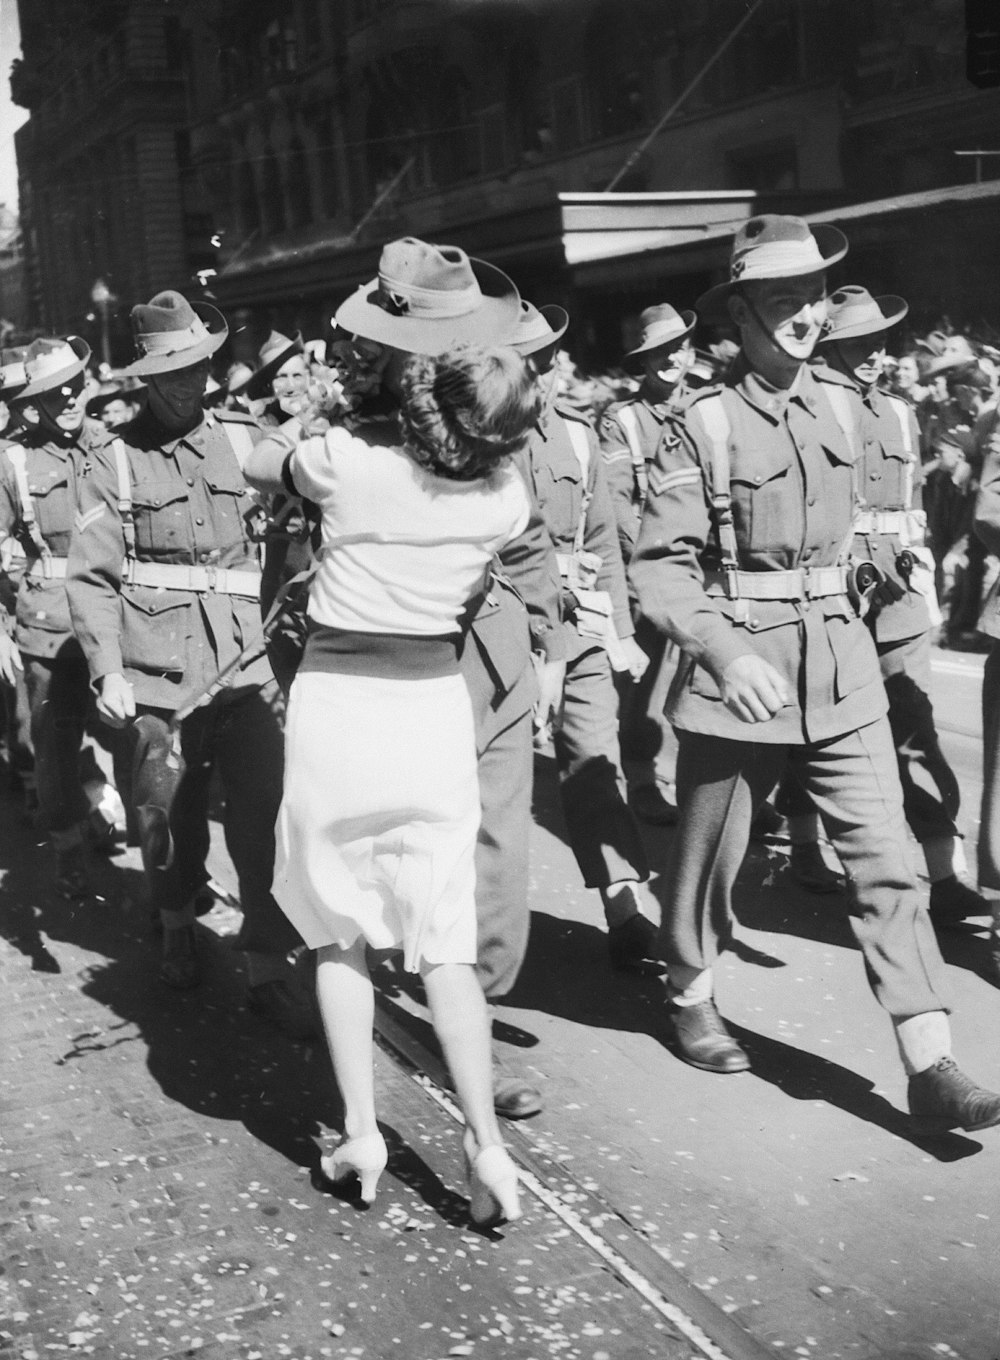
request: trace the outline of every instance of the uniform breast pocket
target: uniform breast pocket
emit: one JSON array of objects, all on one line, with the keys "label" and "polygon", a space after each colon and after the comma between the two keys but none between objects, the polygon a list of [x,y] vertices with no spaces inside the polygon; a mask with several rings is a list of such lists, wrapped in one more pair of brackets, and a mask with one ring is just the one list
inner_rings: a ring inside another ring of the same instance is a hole
[{"label": "uniform breast pocket", "polygon": [[188,488],[175,480],[146,481],[135,486],[133,493],[133,509],[137,546],[140,553],[147,552],[159,557],[179,546],[187,546],[190,538]]},{"label": "uniform breast pocket", "polygon": [[189,632],[189,614],[194,598],[186,593],[133,587],[121,594],[122,618],[121,650],[124,665],[148,673],[161,674],[184,673]]},{"label": "uniform breast pocket", "polygon": [[244,516],[254,509],[255,503],[252,494],[244,481],[238,475],[225,471],[217,472],[206,473],[206,480],[211,494],[213,518],[219,537],[218,546],[223,549],[247,541],[249,530]]},{"label": "uniform breast pocket", "polygon": [[789,538],[789,533],[798,532],[799,526],[789,519],[796,512],[792,491],[792,460],[790,451],[786,448],[761,445],[741,448],[734,456],[731,471],[731,483],[734,519],[739,542],[754,551],[784,548],[798,540]]},{"label": "uniform breast pocket", "polygon": [[39,528],[43,536],[49,538],[56,534],[65,534],[71,532],[74,512],[70,499],[68,476],[63,470],[48,476],[41,476],[29,488],[33,500]]},{"label": "uniform breast pocket", "polygon": [[582,476],[579,465],[575,460],[554,458],[536,471],[535,482],[539,506],[557,542],[561,543],[572,538],[577,526],[583,497]]}]

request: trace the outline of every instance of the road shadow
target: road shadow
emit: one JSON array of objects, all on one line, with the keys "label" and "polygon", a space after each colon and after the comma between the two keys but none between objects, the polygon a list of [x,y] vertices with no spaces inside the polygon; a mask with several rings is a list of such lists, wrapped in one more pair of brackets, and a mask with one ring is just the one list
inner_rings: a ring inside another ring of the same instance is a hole
[{"label": "road shadow", "polygon": [[876,1092],[871,1081],[835,1062],[727,1021],[727,1027],[750,1056],[753,1075],[773,1085],[793,1100],[823,1101],[858,1119],[871,1124],[919,1148],[937,1161],[950,1162],[961,1160],[982,1150],[982,1144],[964,1134],[953,1132],[926,1136],[917,1132],[910,1115],[897,1109]]}]

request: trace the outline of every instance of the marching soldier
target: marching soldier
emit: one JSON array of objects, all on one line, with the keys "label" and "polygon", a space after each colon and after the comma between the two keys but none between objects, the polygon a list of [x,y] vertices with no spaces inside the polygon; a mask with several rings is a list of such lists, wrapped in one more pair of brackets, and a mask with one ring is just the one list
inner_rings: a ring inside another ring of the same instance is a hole
[{"label": "marching soldier", "polygon": [[922,849],[931,886],[929,904],[931,919],[940,926],[989,912],[989,905],[968,882],[967,867],[956,819],[959,808],[959,786],[939,744],[930,697],[931,632],[940,619],[930,613],[933,596],[933,559],[924,543],[925,516],[922,508],[918,426],[911,406],[877,387],[886,355],[886,332],[907,314],[907,302],[894,296],[874,297],[858,286],[838,289],[829,299],[828,328],[819,349],[827,364],[847,381],[858,400],[861,447],[856,481],[861,504],[855,522],[854,556],[872,560],[883,575],[865,619],[874,638],[889,701],[889,716],[899,764],[906,819]]},{"label": "marching soldier", "polygon": [[563,582],[562,607],[567,654],[562,710],[553,738],[569,841],[587,886],[599,889],[607,922],[609,959],[616,968],[642,967],[653,957],[656,931],[642,910],[639,889],[649,873],[639,827],[625,800],[617,728],[617,701],[611,664],[639,681],[649,662],[635,641],[617,529],[596,438],[586,418],[555,399],[554,352],[568,325],[568,315],[559,307],[537,309],[526,303],[515,346],[539,376],[546,402],[525,453],[517,457],[556,547]]},{"label": "marching soldier", "polygon": [[90,355],[89,345],[77,336],[36,339],[23,355],[26,381],[11,399],[14,412],[30,401],[38,419],[15,433],[0,453],[0,537],[20,544],[25,560],[17,592],[14,636],[0,635],[0,649],[5,654],[0,669],[8,683],[15,684],[22,666],[29,713],[38,809],[56,850],[56,892],[73,900],[87,896],[85,832],[90,806],[81,781],[81,756],[85,730],[93,705],[86,662],[73,634],[66,596],[66,560],[76,510],[78,481],[106,437],[103,425],[85,417],[85,374]]},{"label": "marching soldier", "polygon": [[731,893],[747,844],[752,811],[774,785],[786,762],[813,799],[850,879],[852,924],[875,996],[890,1014],[907,1074],[910,1111],[931,1127],[977,1129],[1000,1123],[1000,1096],[975,1086],[951,1058],[944,965],[910,865],[896,758],[875,646],[848,592],[858,593],[844,560],[853,532],[855,450],[851,407],[842,384],[806,366],[826,318],[825,269],[848,251],[845,237],[832,226],[810,227],[799,218],[763,214],[748,220],[734,238],[729,281],[710,290],[696,306],[707,320],[726,316],[739,330],[742,350],[724,385],[699,394],[663,434],[632,570],[640,608],[684,650],[667,711],[679,734],[678,776],[680,824],[664,910],[662,934],[677,1054],[708,1072],[735,1073],[750,1067],[747,1055],[723,1025],[713,999],[712,964],[731,934]]},{"label": "marching soldier", "polygon": [[[648,486],[648,476],[666,418],[685,395],[684,376],[693,357],[690,336],[697,321],[694,312],[679,313],[667,303],[647,308],[641,315],[642,334],[639,345],[623,357],[624,368],[643,373],[641,387],[632,398],[608,406],[597,425],[609,493],[616,518],[622,557],[626,570],[632,556]],[[636,814],[650,823],[665,825],[676,821],[677,814],[674,784],[676,745],[672,734],[663,720],[663,707],[674,666],[665,636],[634,610],[635,639],[650,661],[642,680],[632,685],[619,683],[620,715],[619,727],[624,769],[629,787],[629,800]]]},{"label": "marching soldier", "polygon": [[[73,623],[89,664],[101,716],[114,727],[126,727],[133,754],[133,796],[149,893],[164,929],[160,978],[173,988],[188,989],[201,980],[196,944],[194,895],[203,880],[204,820],[201,789],[212,765],[217,765],[225,791],[225,838],[238,876],[243,918],[238,944],[248,955],[249,1005],[295,1036],[313,1031],[312,1009],[293,987],[286,955],[302,943],[271,895],[275,819],[281,795],[283,760],[280,697],[264,652],[259,606],[260,570],[248,523],[253,501],[241,467],[260,431],[251,418],[236,412],[205,413],[202,402],[211,356],[226,340],[227,324],[216,309],[167,290],[131,311],[139,358],[127,372],[148,382],[147,408],[94,456],[92,471],[81,483],[79,510],[70,555],[68,587]],[[209,692],[217,674],[238,661],[234,680],[174,727],[173,714]]]}]

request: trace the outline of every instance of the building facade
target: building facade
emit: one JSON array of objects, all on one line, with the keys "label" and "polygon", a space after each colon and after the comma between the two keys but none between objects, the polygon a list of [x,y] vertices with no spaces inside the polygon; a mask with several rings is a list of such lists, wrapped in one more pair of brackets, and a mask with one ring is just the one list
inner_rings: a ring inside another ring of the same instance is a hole
[{"label": "building facade", "polygon": [[[1000,285],[989,270],[954,267],[996,229],[996,200],[987,184],[1000,164],[954,154],[992,146],[998,98],[966,81],[962,0],[715,0],[307,0],[104,0],[87,6],[106,26],[88,49],[78,36],[80,7],[69,0],[22,0],[25,57],[17,78],[33,115],[18,135],[27,247],[41,314],[63,324],[97,277],[129,303],[162,286],[207,287],[232,317],[235,351],[249,357],[269,327],[318,335],[343,295],[373,271],[381,241],[402,234],[456,243],[505,267],[533,301],[567,304],[574,319],[569,346],[583,359],[609,361],[629,342],[640,308],[660,297],[686,307],[724,266],[731,230],[751,211],[773,209],[829,216],[849,207],[865,283],[911,297],[917,324],[935,325],[943,307],[956,325],[1000,314]],[[581,251],[574,221],[606,216],[614,249]],[[979,177],[980,193],[959,202],[945,192]],[[648,235],[650,213],[662,215],[660,240]],[[910,204],[900,215],[884,208],[897,200]],[[883,205],[869,221],[860,206]]]}]

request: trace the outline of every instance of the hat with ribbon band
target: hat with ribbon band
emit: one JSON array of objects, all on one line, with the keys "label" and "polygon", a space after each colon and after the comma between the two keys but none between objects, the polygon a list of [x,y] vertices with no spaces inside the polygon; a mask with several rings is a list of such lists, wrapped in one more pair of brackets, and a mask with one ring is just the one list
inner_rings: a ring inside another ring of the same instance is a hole
[{"label": "hat with ribbon band", "polygon": [[220,348],[228,336],[228,326],[221,312],[210,304],[199,302],[191,303],[176,291],[167,290],[154,296],[148,304],[138,304],[132,308],[131,317],[138,359],[122,371],[122,376],[150,376],[179,370],[194,365]]},{"label": "hat with ribbon band", "polygon": [[0,400],[9,401],[20,393],[28,382],[24,360],[27,347],[17,346],[3,349],[0,353]]},{"label": "hat with ribbon band", "polygon": [[560,306],[551,303],[538,308],[526,300],[521,300],[521,318],[514,340],[509,342],[524,358],[555,345],[565,333],[569,324],[569,314]]},{"label": "hat with ribbon band", "polygon": [[887,331],[908,313],[908,303],[902,298],[893,294],[874,297],[862,286],[848,285],[838,289],[829,296],[826,327],[821,343],[828,343]]},{"label": "hat with ribbon band", "polygon": [[457,247],[429,244],[411,237],[388,242],[381,254],[377,278],[362,286],[338,308],[333,322],[343,332],[407,352],[434,356],[460,343],[497,344],[511,343],[520,319],[520,299],[516,286],[501,270],[471,257]]},{"label": "hat with ribbon band", "polygon": [[25,351],[24,362],[27,384],[13,399],[20,403],[59,389],[84,372],[91,356],[90,346],[79,336],[68,336],[57,338],[42,337],[32,342]]},{"label": "hat with ribbon band", "polygon": [[710,289],[695,302],[695,309],[702,319],[710,322],[727,321],[726,301],[744,282],[798,277],[821,272],[845,256],[848,249],[846,237],[838,228],[825,224],[810,225],[803,218],[777,214],[761,214],[746,220],[735,235],[731,252],[729,280]]},{"label": "hat with ribbon band", "polygon": [[255,399],[269,396],[273,380],[282,366],[295,356],[305,356],[305,348],[301,332],[290,338],[273,330],[258,352],[259,367],[244,384],[232,390],[234,394],[242,394]]},{"label": "hat with ribbon band", "polygon": [[664,303],[646,308],[640,315],[641,336],[639,344],[625,355],[622,362],[626,370],[640,367],[643,359],[659,350],[668,351],[679,346],[693,331],[697,322],[696,314],[692,311],[679,312],[671,305]]}]

